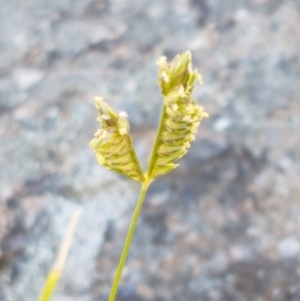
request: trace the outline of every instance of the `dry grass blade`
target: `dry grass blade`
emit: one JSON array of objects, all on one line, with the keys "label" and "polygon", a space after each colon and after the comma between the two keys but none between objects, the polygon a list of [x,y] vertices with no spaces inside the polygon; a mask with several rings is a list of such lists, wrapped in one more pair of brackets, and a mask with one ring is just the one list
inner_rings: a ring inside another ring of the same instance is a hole
[{"label": "dry grass blade", "polygon": [[42,293],[38,301],[49,301],[52,295],[63,270],[68,254],[74,234],[76,226],[79,220],[82,210],[83,209],[78,209],[73,215],[69,223],[67,231],[63,241],[60,247],[60,249],[55,262],[51,271],[48,275],[47,279],[44,286]]}]

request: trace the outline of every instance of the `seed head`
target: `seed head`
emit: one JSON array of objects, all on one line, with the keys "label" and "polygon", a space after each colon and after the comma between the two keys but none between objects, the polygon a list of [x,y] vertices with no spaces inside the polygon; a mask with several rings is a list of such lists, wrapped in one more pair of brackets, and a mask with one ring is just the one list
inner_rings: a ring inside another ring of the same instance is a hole
[{"label": "seed head", "polygon": [[144,178],[142,170],[136,156],[129,134],[130,126],[125,111],[118,114],[111,109],[104,101],[103,98],[97,97],[95,99],[95,105],[98,112],[98,116],[97,120],[100,122],[101,128],[97,130],[94,136],[94,139],[91,140],[90,145],[93,149],[95,151],[96,157],[99,163],[109,169],[113,170],[134,180],[142,182]]}]

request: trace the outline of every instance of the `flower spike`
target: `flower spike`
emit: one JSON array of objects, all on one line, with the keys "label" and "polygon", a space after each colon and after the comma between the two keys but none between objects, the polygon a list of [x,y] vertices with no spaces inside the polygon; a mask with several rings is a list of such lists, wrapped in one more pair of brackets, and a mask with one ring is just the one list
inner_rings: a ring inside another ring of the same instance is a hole
[{"label": "flower spike", "polygon": [[159,66],[158,78],[158,82],[163,98],[163,108],[159,127],[154,147],[148,167],[147,172],[143,173],[141,166],[135,152],[129,133],[130,127],[126,113],[122,112],[118,114],[111,109],[100,96],[96,98],[96,106],[98,113],[98,119],[102,128],[95,133],[94,139],[90,142],[90,146],[94,149],[98,162],[106,167],[135,180],[148,185],[159,177],[168,173],[175,169],[179,165],[175,162],[186,154],[191,142],[195,139],[195,135],[202,119],[209,116],[192,97],[192,93],[197,79],[202,84],[202,77],[197,71],[192,69],[191,59],[191,52],[187,51],[182,54],[175,57],[171,63],[168,63],[166,57],[161,57],[157,62]]},{"label": "flower spike", "polygon": [[108,301],[115,301],[123,270],[128,254],[134,233],[145,197],[149,187],[153,181],[159,177],[168,173],[175,169],[179,165],[175,162],[186,154],[192,140],[195,140],[195,134],[202,119],[209,115],[190,97],[197,79],[202,84],[202,77],[197,71],[192,69],[191,64],[191,53],[188,51],[181,55],[177,55],[169,65],[165,57],[161,57],[158,61],[159,68],[158,81],[163,97],[163,107],[159,126],[154,147],[147,170],[144,174],[138,160],[129,135],[130,128],[126,113],[122,112],[118,114],[113,111],[100,97],[96,98],[96,106],[99,115],[98,120],[101,125],[101,129],[96,132],[95,137],[90,143],[96,154],[99,163],[110,169],[142,183],[140,193],[129,228],[114,279]]},{"label": "flower spike", "polygon": [[143,182],[144,178],[141,166],[138,160],[129,134],[130,126],[125,111],[118,114],[113,111],[104,101],[102,97],[95,97],[95,105],[98,112],[98,116],[97,120],[101,123],[101,129],[97,130],[94,136],[94,139],[91,140],[90,145],[93,149],[95,151],[98,162],[105,167],[137,181]]},{"label": "flower spike", "polygon": [[194,88],[196,79],[202,84],[202,77],[196,70],[192,70],[191,65],[191,53],[188,51],[181,55],[177,55],[172,62],[168,64],[165,57],[161,57],[158,61],[159,68],[158,82],[164,97],[164,102],[162,115],[154,149],[149,165],[147,173],[147,178],[153,180],[174,170],[179,165],[174,163],[184,155],[190,146],[190,142],[195,139],[195,134],[201,121],[205,117],[209,115],[192,99],[191,94]]}]

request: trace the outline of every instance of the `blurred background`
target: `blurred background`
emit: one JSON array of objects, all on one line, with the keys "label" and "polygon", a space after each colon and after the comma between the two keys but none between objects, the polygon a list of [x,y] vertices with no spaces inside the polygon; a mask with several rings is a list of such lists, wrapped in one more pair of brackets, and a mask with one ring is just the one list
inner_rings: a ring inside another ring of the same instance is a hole
[{"label": "blurred background", "polygon": [[94,96],[101,95],[118,111],[127,111],[132,125],[131,130],[140,157],[145,165],[152,147],[162,102],[157,83],[157,60],[162,54],[170,58],[186,50],[192,51],[194,67],[198,68],[204,79],[204,85],[197,87],[194,96],[210,115],[201,125],[195,142],[177,170],[153,184],[147,196],[118,294],[118,300],[143,301],[295,301],[300,300],[300,34],[300,4],[299,0],[95,0],[0,0],[0,301],[31,301],[37,299],[72,214],[78,207],[83,207],[83,213],[78,226],[66,267],[53,299],[59,301],[105,301],[107,297],[139,190],[138,185],[99,166],[88,144],[98,126],[93,101]]}]

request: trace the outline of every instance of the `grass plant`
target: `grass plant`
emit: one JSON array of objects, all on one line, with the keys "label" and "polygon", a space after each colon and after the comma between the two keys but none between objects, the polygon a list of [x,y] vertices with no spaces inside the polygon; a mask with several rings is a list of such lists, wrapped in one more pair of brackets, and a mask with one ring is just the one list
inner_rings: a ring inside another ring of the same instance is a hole
[{"label": "grass plant", "polygon": [[[126,112],[117,113],[100,97],[95,97],[95,105],[98,112],[98,119],[101,127],[96,132],[90,144],[95,153],[98,162],[107,168],[131,179],[140,182],[141,186],[140,192],[126,238],[114,279],[108,301],[115,301],[118,289],[137,223],[148,188],[156,179],[167,174],[175,169],[179,165],[176,161],[187,153],[191,142],[195,139],[195,135],[202,119],[209,116],[191,96],[197,79],[202,85],[202,77],[197,71],[192,69],[191,53],[187,51],[175,57],[170,64],[165,57],[161,57],[158,61],[159,70],[158,75],[158,82],[163,98],[163,103],[160,121],[154,145],[147,170],[143,171],[132,142],[130,135],[130,126]],[[41,294],[39,301],[49,301],[63,270],[74,232],[82,210],[77,210],[70,221],[66,235],[62,243],[54,265],[48,276]]]},{"label": "grass plant", "polygon": [[131,179],[141,183],[140,194],[133,215],[125,241],[123,249],[116,272],[109,297],[109,301],[114,301],[116,297],[123,270],[128,254],[136,226],[146,194],[150,185],[158,178],[167,174],[175,169],[178,165],[177,160],[186,154],[191,142],[195,139],[195,135],[202,119],[209,116],[203,109],[192,97],[192,93],[197,79],[202,85],[202,77],[197,71],[192,69],[191,52],[187,51],[182,54],[175,57],[170,64],[165,57],[161,57],[158,61],[159,70],[158,75],[158,82],[163,98],[162,112],[154,145],[147,170],[144,172],[139,161],[130,136],[130,126],[126,112],[117,113],[100,97],[95,97],[95,103],[98,114],[98,119],[101,127],[97,130],[93,139],[91,140],[90,145],[94,151],[98,162],[110,170],[114,171]]}]

